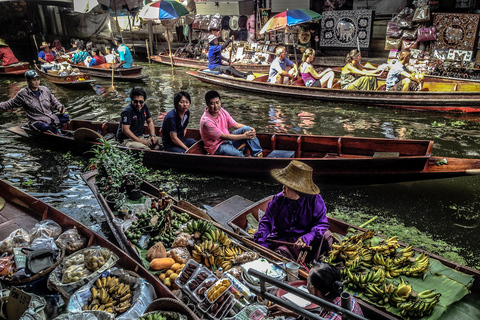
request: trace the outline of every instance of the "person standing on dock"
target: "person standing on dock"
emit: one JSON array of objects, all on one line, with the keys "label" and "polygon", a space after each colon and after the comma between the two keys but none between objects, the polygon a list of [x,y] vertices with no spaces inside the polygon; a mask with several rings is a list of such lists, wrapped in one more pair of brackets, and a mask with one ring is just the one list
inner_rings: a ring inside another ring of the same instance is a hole
[{"label": "person standing on dock", "polygon": [[[65,108],[55,97],[48,88],[44,86],[40,86],[40,79],[38,73],[34,70],[29,70],[25,72],[25,76],[28,86],[20,90],[15,97],[5,102],[0,102],[0,110],[3,111],[11,110],[22,107],[23,108],[28,119],[28,125],[35,130],[41,132],[58,133],[58,129],[69,121],[69,116],[66,112]],[[55,114],[51,111],[52,109],[56,110],[60,113]]]},{"label": "person standing on dock", "polygon": [[[263,157],[262,149],[256,135],[255,129],[245,125],[236,122],[225,109],[222,108],[222,103],[218,92],[212,90],[205,93],[205,101],[207,106],[200,120],[200,132],[206,151],[212,155],[222,155],[244,157],[243,151],[246,146],[254,157]],[[229,130],[231,127],[234,131],[230,133]]]},{"label": "person standing on dock", "polygon": [[10,48],[8,44],[2,39],[0,39],[0,61],[2,66],[8,66],[19,62]]},{"label": "person standing on dock", "polygon": [[[268,205],[265,213],[259,223],[258,230],[254,235],[254,241],[259,244],[276,252],[289,259],[296,261],[301,251],[307,246],[312,247],[306,257],[306,263],[317,260],[323,251],[327,251],[333,242],[333,237],[329,231],[329,224],[326,214],[327,210],[324,202],[320,194],[320,189],[313,182],[313,169],[303,162],[292,160],[286,168],[271,170],[272,177],[283,185],[283,190],[274,196]],[[292,245],[278,244],[274,241],[290,242]]]},{"label": "person standing on dock", "polygon": [[217,71],[226,74],[232,75],[235,77],[246,79],[252,72],[243,73],[237,70],[232,66],[222,65],[222,59],[221,52],[230,44],[233,39],[233,36],[226,41],[223,45],[219,45],[218,37],[212,34],[208,36],[208,40],[210,47],[208,52],[208,56],[209,64],[208,68],[213,71]]},{"label": "person standing on dock", "polygon": [[130,51],[128,47],[123,44],[123,41],[121,37],[121,36],[116,35],[114,39],[114,42],[117,47],[117,52],[119,55],[120,61],[118,64],[114,64],[114,68],[131,68],[133,64],[133,59]]}]

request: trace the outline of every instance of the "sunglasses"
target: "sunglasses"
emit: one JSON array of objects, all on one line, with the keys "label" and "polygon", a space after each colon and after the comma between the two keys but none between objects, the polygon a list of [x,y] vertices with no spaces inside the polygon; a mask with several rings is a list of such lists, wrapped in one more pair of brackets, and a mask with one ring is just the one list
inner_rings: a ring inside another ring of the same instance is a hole
[{"label": "sunglasses", "polygon": [[131,101],[135,104],[144,104],[145,101],[141,100],[133,100]]}]

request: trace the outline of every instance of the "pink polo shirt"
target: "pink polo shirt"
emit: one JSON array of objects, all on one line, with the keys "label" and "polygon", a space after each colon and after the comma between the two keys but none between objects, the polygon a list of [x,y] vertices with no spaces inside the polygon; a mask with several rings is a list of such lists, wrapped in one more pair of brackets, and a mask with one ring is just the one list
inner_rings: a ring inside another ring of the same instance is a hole
[{"label": "pink polo shirt", "polygon": [[201,118],[200,123],[200,132],[205,148],[208,153],[213,155],[221,144],[227,140],[220,139],[222,134],[228,134],[230,133],[228,129],[236,125],[236,122],[229,114],[225,109],[221,108],[218,115],[218,118],[213,117],[208,111],[208,108],[206,108]]}]

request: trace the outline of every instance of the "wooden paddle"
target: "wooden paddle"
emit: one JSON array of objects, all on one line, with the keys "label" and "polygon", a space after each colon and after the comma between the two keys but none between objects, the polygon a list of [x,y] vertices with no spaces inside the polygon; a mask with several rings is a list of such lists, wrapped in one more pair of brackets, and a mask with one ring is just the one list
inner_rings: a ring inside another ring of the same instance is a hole
[{"label": "wooden paddle", "polygon": [[111,86],[108,90],[107,92],[111,92],[111,91],[115,90],[114,85],[114,74],[115,60],[111,65],[112,71],[111,82]]},{"label": "wooden paddle", "polygon": [[[295,243],[283,241],[267,239],[267,243],[268,242],[281,245],[292,246],[292,247],[295,246]],[[302,248],[309,250],[313,249],[312,248],[311,246],[305,246]]]}]

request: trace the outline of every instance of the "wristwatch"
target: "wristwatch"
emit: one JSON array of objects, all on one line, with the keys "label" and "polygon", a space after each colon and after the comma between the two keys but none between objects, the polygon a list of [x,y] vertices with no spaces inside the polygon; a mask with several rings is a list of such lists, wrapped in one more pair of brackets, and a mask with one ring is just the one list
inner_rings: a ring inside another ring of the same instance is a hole
[{"label": "wristwatch", "polygon": [[150,134],[150,137],[157,137],[156,134]]}]

